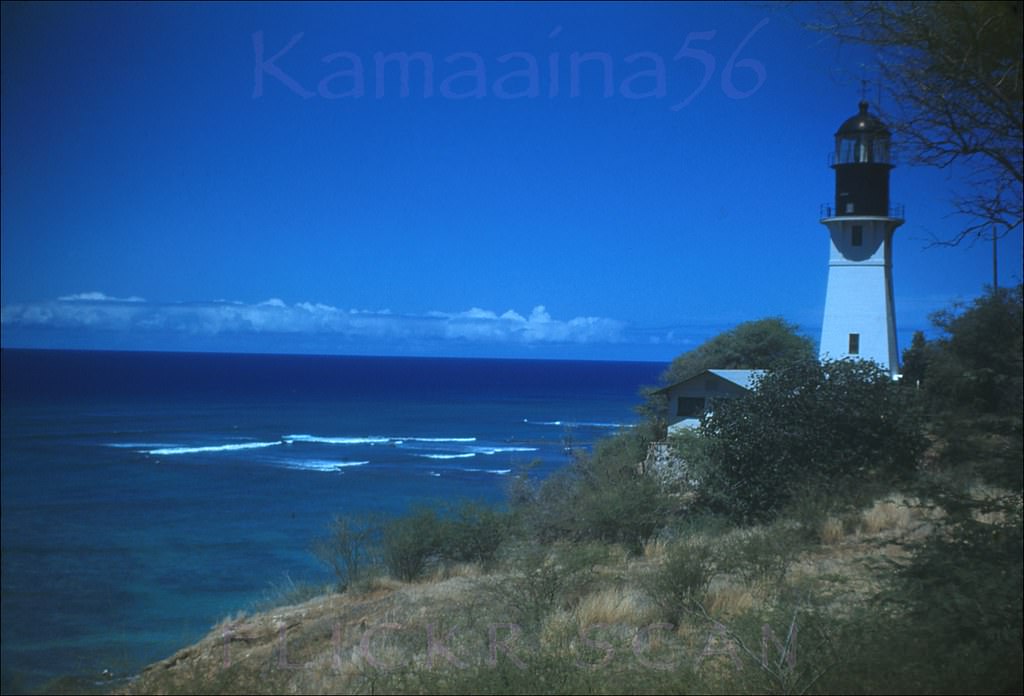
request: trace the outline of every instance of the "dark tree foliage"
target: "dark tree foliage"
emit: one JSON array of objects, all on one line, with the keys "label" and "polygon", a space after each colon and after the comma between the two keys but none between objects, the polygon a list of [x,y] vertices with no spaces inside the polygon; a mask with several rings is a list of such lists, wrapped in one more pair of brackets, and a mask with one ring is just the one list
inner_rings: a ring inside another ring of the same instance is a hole
[{"label": "dark tree foliage", "polygon": [[384,524],[381,541],[383,561],[391,576],[403,581],[413,581],[425,571],[432,558],[436,557],[442,545],[442,520],[433,509],[424,506],[412,510],[404,516],[391,519]]},{"label": "dark tree foliage", "polygon": [[923,331],[915,331],[910,347],[905,350],[902,357],[902,378],[904,386],[910,386],[919,388],[926,377],[929,358],[929,349]]},{"label": "dark tree foliage", "polygon": [[1023,476],[1021,462],[1024,457],[1024,422],[1022,418],[1024,383],[1024,291],[1018,287],[991,291],[970,303],[937,313],[932,318],[935,325],[943,331],[942,337],[912,349],[917,356],[912,363],[924,367],[920,380],[920,392],[925,397],[940,460],[966,480],[972,477],[1020,491]]},{"label": "dark tree foliage", "polygon": [[[676,357],[661,378],[663,387],[689,378],[707,369],[773,369],[815,359],[815,347],[811,339],[798,333],[798,327],[780,318],[772,317],[742,323],[730,330],[713,337],[696,348]],[[666,410],[667,405],[663,396],[653,394],[656,388],[652,387],[645,390],[645,401],[637,410],[656,430],[660,427],[659,436],[664,437]]]},{"label": "dark tree foliage", "polygon": [[998,289],[978,298],[968,306],[940,312],[932,317],[934,324],[944,331],[944,336],[933,343],[928,353],[929,371],[925,382],[928,392],[943,410],[962,413],[1019,415],[1022,407],[1022,390],[1024,383],[1024,285],[1011,289]]},{"label": "dark tree foliage", "polygon": [[716,336],[694,349],[675,358],[661,379],[666,384],[671,384],[688,378],[706,369],[771,369],[805,361],[814,358],[814,344],[810,339],[798,333],[798,327],[779,318],[775,317],[741,323],[732,329]]},{"label": "dark tree foliage", "polygon": [[649,440],[642,428],[599,441],[593,454],[578,454],[572,466],[553,474],[536,486],[522,479],[513,492],[511,503],[514,515],[528,536],[542,543],[558,541],[597,541],[623,544],[632,552],[640,552],[645,541],[652,536],[664,520],[666,506],[664,497],[655,478],[640,473],[639,464],[645,459]]},{"label": "dark tree foliage", "polygon": [[593,456],[579,460],[576,465],[579,485],[578,505],[575,509],[580,538],[620,543],[639,554],[645,541],[651,537],[664,519],[664,506],[659,486],[654,478],[640,473],[638,466],[647,454],[647,442],[632,432],[599,443]]},{"label": "dark tree foliage", "polygon": [[498,549],[508,536],[510,521],[507,513],[484,505],[462,500],[458,505],[417,506],[404,515],[383,521],[380,536],[380,552],[384,565],[392,576],[404,581],[415,580],[431,567],[448,562],[474,562],[487,565],[493,561]]},{"label": "dark tree foliage", "polygon": [[1024,554],[1022,550],[1021,499],[1019,495],[999,495],[981,500],[948,490],[932,491],[934,499],[947,514],[935,532],[922,541],[909,544],[914,561],[897,569],[891,591],[883,596],[888,602],[906,608],[911,624],[926,627],[931,636],[919,636],[944,660],[962,660],[960,671],[973,672],[974,685],[991,682],[1007,693],[1020,692],[1023,612],[1021,588],[1024,577]]},{"label": "dark tree foliage", "polygon": [[709,503],[741,521],[769,520],[799,494],[856,496],[858,487],[872,483],[887,483],[910,476],[925,445],[915,394],[899,387],[884,370],[870,361],[809,361],[767,373],[748,396],[719,402],[700,428],[708,439],[708,458],[697,474],[703,495]]},{"label": "dark tree foliage", "polygon": [[494,560],[500,546],[508,535],[509,521],[507,513],[486,505],[467,501],[463,501],[452,509],[443,520],[441,527],[441,540],[439,552],[444,559],[459,562],[475,562],[487,565]]},{"label": "dark tree foliage", "polygon": [[351,516],[339,516],[334,517],[329,526],[329,532],[327,536],[316,541],[312,548],[312,553],[334,573],[338,590],[343,591],[353,582],[360,580],[372,564],[381,529],[382,520],[374,515]]}]

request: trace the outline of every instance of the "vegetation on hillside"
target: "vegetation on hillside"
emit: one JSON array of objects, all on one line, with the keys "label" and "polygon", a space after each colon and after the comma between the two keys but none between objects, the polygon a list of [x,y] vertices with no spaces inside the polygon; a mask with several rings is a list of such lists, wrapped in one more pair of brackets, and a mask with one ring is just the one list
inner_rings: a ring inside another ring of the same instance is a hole
[{"label": "vegetation on hillside", "polygon": [[773,519],[800,494],[827,499],[846,498],[850,504],[864,504],[864,497],[904,485],[912,476],[916,463],[925,446],[920,412],[913,394],[899,387],[885,370],[868,361],[802,362],[764,374],[747,398],[720,401],[702,424],[706,455],[695,460],[694,475],[699,480],[702,498],[713,508],[740,522]]},{"label": "vegetation on hillside", "polygon": [[[797,326],[776,317],[771,317],[742,323],[731,329],[710,339],[696,348],[676,357],[661,377],[662,387],[685,380],[707,369],[783,369],[793,365],[810,362],[816,358],[813,341],[800,334]],[[664,437],[667,406],[663,397],[654,393],[657,388],[651,387],[644,392],[645,400],[638,410],[655,432]]]},{"label": "vegetation on hillside", "polygon": [[700,430],[676,441],[691,475],[671,484],[643,474],[639,465],[658,429],[650,425],[622,432],[539,484],[524,476],[513,482],[506,511],[467,505],[417,509],[392,520],[337,520],[315,551],[339,581],[334,595],[228,623],[204,642],[150,669],[126,690],[448,693],[881,692],[1018,692],[1022,689],[1022,517],[1020,481],[1021,289],[990,293],[971,305],[935,317],[941,338],[915,342],[906,356],[919,352],[921,376],[897,384],[870,362],[789,362],[764,377],[750,396],[719,405]]},{"label": "vegetation on hillside", "polygon": [[808,338],[798,333],[798,327],[779,318],[773,317],[743,323],[707,341],[695,349],[680,355],[673,360],[662,379],[666,385],[687,379],[707,369],[774,369],[815,359],[814,343]]}]

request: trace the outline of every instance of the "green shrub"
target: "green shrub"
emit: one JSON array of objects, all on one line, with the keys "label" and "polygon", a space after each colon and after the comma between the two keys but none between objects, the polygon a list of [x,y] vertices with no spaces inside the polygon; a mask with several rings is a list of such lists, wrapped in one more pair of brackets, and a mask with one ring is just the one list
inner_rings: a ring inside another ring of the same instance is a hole
[{"label": "green shrub", "polygon": [[553,473],[539,482],[531,481],[525,474],[517,476],[509,501],[512,511],[514,528],[526,538],[543,544],[574,538],[578,524],[574,512],[579,494],[578,473],[572,466]]},{"label": "green shrub", "polygon": [[1004,414],[1019,418],[1022,406],[1024,331],[1024,285],[1011,289],[998,289],[974,300],[969,307],[957,307],[933,315],[932,322],[945,333],[943,337],[918,350],[926,355],[926,373],[922,382],[936,409],[963,414]]},{"label": "green shrub", "polygon": [[441,522],[439,530],[439,553],[447,560],[463,562],[475,562],[488,565],[493,562],[499,548],[508,537],[510,521],[508,513],[480,504],[466,501],[460,504]]},{"label": "green shrub", "polygon": [[911,562],[888,576],[889,583],[877,602],[834,620],[832,631],[840,645],[843,659],[817,686],[824,692],[848,691],[853,683],[861,693],[1021,693],[1024,682],[1024,656],[1021,632],[1021,538],[1019,517],[1015,524],[991,524],[963,520],[939,527],[932,536],[910,547],[914,552]]},{"label": "green shrub", "polygon": [[[662,385],[669,385],[689,378],[707,369],[775,369],[815,359],[814,343],[811,339],[798,333],[799,327],[775,316],[758,320],[744,322],[708,340],[696,348],[676,357],[661,378]],[[643,390],[644,402],[637,410],[656,429],[660,428],[659,439],[665,436],[666,404],[664,395],[654,395],[655,388]]]},{"label": "green shrub", "polygon": [[704,598],[712,580],[717,573],[720,559],[713,542],[693,539],[682,539],[669,546],[663,564],[647,577],[643,588],[661,610],[665,620],[677,624],[684,615],[691,612],[704,603]]},{"label": "green shrub", "polygon": [[741,323],[730,330],[716,336],[695,349],[675,358],[662,378],[666,385],[686,379],[706,369],[769,369],[780,368],[814,358],[814,345],[812,340],[798,333],[798,327],[779,318],[773,317]]},{"label": "green shrub", "polygon": [[642,475],[637,468],[642,459],[632,459],[628,450],[609,453],[599,450],[592,459],[581,464],[580,489],[576,504],[577,537],[611,543],[621,543],[634,553],[640,553],[645,541],[651,537],[664,522],[665,505],[658,483],[653,477]]},{"label": "green shrub", "polygon": [[720,542],[718,566],[722,572],[738,574],[747,584],[763,583],[776,584],[781,582],[790,564],[799,554],[805,545],[799,530],[790,525],[777,523],[765,528],[757,528],[734,533]]},{"label": "green shrub", "polygon": [[[578,644],[549,646],[545,649],[527,648],[518,644],[513,658],[499,653],[493,662],[488,657],[479,657],[456,669],[432,669],[424,665],[413,665],[403,668],[387,670],[374,670],[364,678],[363,692],[372,693],[460,694],[618,694],[681,694],[701,692],[701,686],[691,668],[690,662],[675,654],[663,660],[672,668],[652,668],[645,653],[638,657],[629,641],[614,646],[614,653],[606,658],[604,653],[605,645],[612,647],[603,637],[593,639],[605,644],[593,649]],[[486,646],[482,652],[488,655]]]},{"label": "green shrub", "polygon": [[1022,535],[1022,516],[1021,497],[1017,494],[994,495],[983,499],[948,492],[936,498],[947,514],[930,536],[908,545],[913,554],[913,562],[898,569],[894,577],[893,591],[886,596],[889,601],[906,609],[912,621],[927,623],[940,633],[966,643],[974,642],[992,648],[1013,644],[1019,648],[1022,643],[1022,608],[1021,587],[1024,580],[1024,539]]},{"label": "green shrub", "polygon": [[647,453],[649,432],[625,432],[600,442],[592,455],[579,454],[570,467],[553,474],[533,488],[520,487],[512,501],[513,510],[521,528],[530,538],[543,544],[559,540],[621,543],[634,553],[640,552],[644,543],[665,523],[665,499],[655,479],[641,474],[640,465]]},{"label": "green shrub", "polygon": [[700,431],[709,438],[707,459],[693,468],[705,501],[741,522],[771,519],[794,498],[795,493],[850,497],[869,484],[885,487],[913,475],[918,457],[924,449],[923,422],[913,392],[899,388],[886,372],[869,361],[844,360],[806,363],[764,374],[750,395],[717,403],[714,413],[704,420]]},{"label": "green shrub", "polygon": [[314,542],[312,550],[314,555],[334,573],[338,591],[344,591],[352,583],[361,579],[375,560],[375,552],[381,529],[381,519],[370,515],[354,516],[335,516],[330,524],[328,536]]},{"label": "green shrub", "polygon": [[845,659],[844,646],[836,641],[835,618],[813,606],[817,603],[814,597],[808,596],[800,600],[789,600],[764,608],[745,612],[725,624],[706,615],[706,626],[724,645],[731,644],[729,668],[718,672],[715,687],[726,693],[763,693],[786,694],[860,692],[858,679],[822,690],[821,680],[828,678]]},{"label": "green shrub", "polygon": [[596,568],[608,560],[608,548],[598,544],[577,543],[566,545],[544,545],[528,543],[508,549],[503,561],[508,573],[490,586],[491,593],[497,603],[505,608],[509,617],[524,628],[536,629],[548,615],[558,608],[571,606],[590,590],[597,577]]},{"label": "green shrub", "polygon": [[390,574],[397,579],[408,582],[417,579],[426,569],[430,561],[438,556],[441,547],[443,522],[434,510],[426,507],[419,507],[407,514],[390,520],[384,524],[381,539],[383,561]]},{"label": "green shrub", "polygon": [[909,386],[918,386],[928,405],[939,463],[957,470],[964,478],[979,477],[993,484],[1019,491],[1024,481],[1024,470],[1020,465],[1024,452],[1022,409],[1024,386],[1024,285],[1013,288],[992,290],[967,305],[959,305],[931,316],[933,324],[943,332],[939,338],[927,343],[919,336],[904,355],[911,378]]}]

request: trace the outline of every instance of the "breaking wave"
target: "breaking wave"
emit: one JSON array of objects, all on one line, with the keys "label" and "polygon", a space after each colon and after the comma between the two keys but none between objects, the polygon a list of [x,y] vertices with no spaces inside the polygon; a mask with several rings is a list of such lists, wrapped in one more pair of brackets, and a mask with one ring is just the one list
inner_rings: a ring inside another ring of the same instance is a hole
[{"label": "breaking wave", "polygon": [[523,422],[528,424],[535,425],[564,427],[601,428],[612,429],[631,428],[635,428],[637,424],[610,422],[582,421],[564,421],[560,420],[548,421],[535,421],[524,418]]},{"label": "breaking wave", "polygon": [[368,461],[345,461],[323,460],[290,459],[284,460],[283,464],[286,468],[295,469],[327,472],[340,470],[345,468],[362,466],[370,463]]},{"label": "breaking wave", "polygon": [[271,442],[260,442],[240,443],[221,445],[185,447],[166,447],[148,450],[144,450],[145,454],[156,455],[172,455],[217,452],[232,451],[263,448],[281,445],[282,441],[275,441]]},{"label": "breaking wave", "polygon": [[329,437],[317,436],[306,434],[294,434],[292,435],[287,435],[282,438],[285,443],[290,444],[297,442],[344,445],[373,444],[385,444],[391,441],[391,438],[383,437]]},{"label": "breaking wave", "polygon": [[282,437],[283,441],[289,444],[297,442],[342,445],[379,444],[393,444],[397,445],[407,442],[442,443],[469,443],[477,441],[475,437],[418,437],[376,436],[355,437],[347,436],[319,436],[308,434],[293,434]]},{"label": "breaking wave", "polygon": [[473,452],[486,455],[492,455],[500,453],[517,452],[530,452],[537,451],[538,447],[510,446],[478,446],[472,448]]}]

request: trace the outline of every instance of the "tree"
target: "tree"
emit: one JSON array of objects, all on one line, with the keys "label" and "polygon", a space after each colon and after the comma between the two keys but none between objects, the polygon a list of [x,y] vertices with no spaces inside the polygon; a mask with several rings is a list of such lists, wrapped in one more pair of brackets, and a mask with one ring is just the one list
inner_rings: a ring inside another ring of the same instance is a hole
[{"label": "tree", "polygon": [[647,435],[634,429],[599,441],[592,454],[577,453],[573,465],[554,473],[535,486],[519,486],[512,501],[513,511],[527,535],[540,543],[560,541],[621,543],[632,552],[640,553],[644,544],[664,521],[667,502],[656,479],[640,472],[639,463],[643,461],[650,441]]},{"label": "tree", "polygon": [[1022,408],[1022,391],[1024,383],[1024,285],[1011,289],[997,289],[974,300],[969,307],[957,307],[932,315],[933,322],[945,335],[933,343],[931,351],[927,387],[929,394],[939,401],[940,407],[963,414],[987,414],[1019,416]]},{"label": "tree", "polygon": [[384,525],[381,536],[382,556],[385,565],[392,577],[407,582],[417,579],[426,569],[431,560],[438,555],[442,544],[442,521],[434,509],[424,506],[419,506],[402,516],[388,520]]},{"label": "tree", "polygon": [[914,331],[911,346],[904,351],[902,361],[903,366],[902,375],[903,384],[919,388],[927,373],[929,358],[927,341],[922,331]]},{"label": "tree", "polygon": [[719,402],[713,413],[705,417],[700,430],[707,439],[707,458],[694,470],[701,494],[711,505],[742,521],[769,520],[802,493],[827,497],[841,494],[847,500],[856,500],[858,488],[868,484],[886,485],[911,475],[925,445],[922,424],[912,391],[900,388],[883,369],[871,361],[845,360],[821,362],[809,361],[765,374],[749,395]]},{"label": "tree", "polygon": [[993,233],[1001,237],[1022,225],[1022,121],[1022,2],[896,2],[874,1],[826,5],[826,18],[811,27],[845,41],[870,46],[876,51],[877,71],[892,109],[880,108],[883,119],[896,133],[913,162],[943,168],[956,164],[965,167],[968,193],[954,202],[970,222],[948,244]]},{"label": "tree", "polygon": [[693,350],[676,357],[662,377],[663,382],[670,384],[686,379],[706,369],[770,369],[804,361],[814,357],[814,344],[809,338],[799,335],[797,326],[776,317],[741,323],[732,329],[716,336]]},{"label": "tree", "polygon": [[373,561],[373,553],[376,540],[380,533],[381,520],[369,515],[357,516],[334,516],[330,524],[328,536],[315,542],[311,552],[333,572],[336,578],[338,591],[343,591],[352,583],[360,580]]},{"label": "tree", "polygon": [[940,312],[931,318],[944,335],[926,345],[927,373],[922,382],[935,432],[941,443],[942,459],[963,475],[973,475],[989,482],[1019,490],[1022,484],[1021,460],[1024,447],[1022,411],[1024,403],[1024,286],[993,290],[969,304]]},{"label": "tree", "polygon": [[[663,387],[689,378],[707,369],[773,369],[815,359],[814,344],[811,339],[798,333],[798,327],[777,316],[743,323],[710,339],[693,350],[676,357],[661,377]],[[644,390],[645,401],[636,409],[660,438],[665,436],[667,405],[663,396],[653,394],[659,387],[649,387]]]}]

